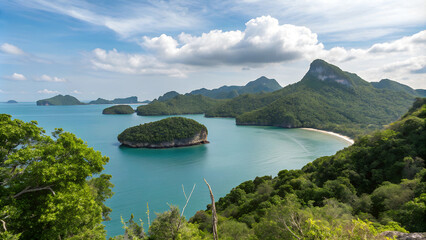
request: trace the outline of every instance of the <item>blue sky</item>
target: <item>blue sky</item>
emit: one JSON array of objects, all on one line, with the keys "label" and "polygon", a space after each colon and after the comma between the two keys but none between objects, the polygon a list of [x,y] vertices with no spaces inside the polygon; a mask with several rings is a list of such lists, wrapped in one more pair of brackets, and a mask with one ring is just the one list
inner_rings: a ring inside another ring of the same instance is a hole
[{"label": "blue sky", "polygon": [[380,0],[374,1],[324,1],[252,0],[224,1],[146,1],[22,0],[10,1],[0,0],[0,101],[15,99],[19,101],[32,101],[53,96],[59,93],[73,95],[82,100],[91,100],[100,97],[109,99],[136,95],[141,100],[152,99],[172,89],[184,93],[201,87],[214,88],[224,85],[242,85],[263,75],[275,79],[283,86],[299,81],[307,70],[311,61],[317,58],[322,58],[348,71],[354,72],[368,81],[377,81],[383,78],[389,78],[416,88],[426,88],[426,2],[421,0],[403,1]]}]

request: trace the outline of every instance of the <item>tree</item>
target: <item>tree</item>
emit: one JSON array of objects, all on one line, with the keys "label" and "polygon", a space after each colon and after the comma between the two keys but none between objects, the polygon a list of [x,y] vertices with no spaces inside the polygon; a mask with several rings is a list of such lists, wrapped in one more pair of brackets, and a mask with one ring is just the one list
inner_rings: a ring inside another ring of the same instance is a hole
[{"label": "tree", "polygon": [[44,130],[37,126],[37,122],[24,122],[18,119],[12,120],[10,115],[0,114],[0,219],[4,227],[0,231],[4,234],[20,235],[20,239],[105,239],[105,231],[101,221],[108,218],[108,214],[111,210],[103,204],[104,200],[112,196],[111,190],[113,186],[109,181],[111,176],[103,174],[93,179],[93,174],[100,174],[109,159],[93,149],[88,147],[86,143],[71,133],[65,132],[61,129],[56,129],[52,134],[53,138],[46,135]]}]

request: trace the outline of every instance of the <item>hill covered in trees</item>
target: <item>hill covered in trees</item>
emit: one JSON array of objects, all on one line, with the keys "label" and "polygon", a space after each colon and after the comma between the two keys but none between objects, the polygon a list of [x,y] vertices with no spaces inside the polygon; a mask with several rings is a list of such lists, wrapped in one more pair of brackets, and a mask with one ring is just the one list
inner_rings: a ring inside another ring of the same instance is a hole
[{"label": "hill covered in trees", "polygon": [[382,79],[381,81],[377,82],[371,82],[371,83],[375,88],[382,89],[386,89],[393,90],[399,92],[405,92],[412,95],[420,97],[426,97],[426,90],[422,89],[414,89],[408,86],[389,79]]},{"label": "hill covered in trees", "polygon": [[76,98],[72,96],[68,95],[58,95],[51,98],[39,100],[35,103],[38,105],[44,106],[59,105],[85,105]]}]

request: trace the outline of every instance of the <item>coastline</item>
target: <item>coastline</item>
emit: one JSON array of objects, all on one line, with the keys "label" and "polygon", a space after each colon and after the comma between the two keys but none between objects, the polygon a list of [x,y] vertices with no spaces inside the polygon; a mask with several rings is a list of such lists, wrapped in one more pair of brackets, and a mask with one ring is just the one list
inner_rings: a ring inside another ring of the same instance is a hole
[{"label": "coastline", "polygon": [[340,138],[348,142],[352,145],[354,142],[354,140],[347,136],[346,136],[336,133],[328,131],[322,130],[311,128],[299,128],[302,129],[312,131],[319,132],[335,136]]}]

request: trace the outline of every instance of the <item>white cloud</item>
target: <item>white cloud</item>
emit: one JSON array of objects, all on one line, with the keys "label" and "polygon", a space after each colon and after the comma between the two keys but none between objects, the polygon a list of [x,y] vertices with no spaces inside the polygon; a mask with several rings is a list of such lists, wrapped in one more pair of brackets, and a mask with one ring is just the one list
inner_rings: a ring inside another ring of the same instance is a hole
[{"label": "white cloud", "polygon": [[155,52],[156,56],[161,60],[170,63],[179,63],[191,65],[203,65],[208,66],[217,65],[221,65],[259,64],[289,61],[304,58],[311,58],[324,48],[322,44],[318,42],[317,35],[311,32],[308,28],[286,24],[280,25],[277,19],[268,16],[265,16],[250,20],[246,23],[246,27],[244,31],[231,31],[213,30],[200,36],[193,36],[189,34],[182,33],[175,39],[164,34],[155,38],[144,37],[142,45],[149,50]]},{"label": "white cloud", "polygon": [[27,79],[23,74],[15,73],[12,74],[12,75],[8,77],[10,79],[19,81],[23,81]]},{"label": "white cloud", "polygon": [[1,89],[0,90],[0,93],[4,93],[6,92]]},{"label": "white cloud", "polygon": [[46,94],[59,94],[59,91],[50,90],[46,89],[41,90],[37,91],[37,93]]},{"label": "white cloud", "polygon": [[243,69],[263,68],[272,63],[291,64],[298,60],[311,61],[317,58],[321,58],[339,66],[348,66],[347,70],[361,74],[367,80],[376,81],[383,77],[398,80],[409,78],[414,85],[421,86],[421,80],[425,75],[425,67],[424,63],[426,44],[426,30],[393,41],[377,43],[365,48],[353,48],[335,47],[328,49],[317,39],[317,35],[307,28],[288,24],[279,24],[278,20],[269,16],[264,16],[247,21],[245,31],[230,31],[214,30],[197,36],[189,34],[182,33],[175,37],[164,34],[157,37],[143,37],[141,44],[146,53],[137,53],[133,54],[119,52],[115,49],[109,51],[97,48],[89,54],[89,60],[94,68],[102,70],[131,74],[150,74],[182,77],[189,73],[219,66],[226,68]]},{"label": "white cloud", "polygon": [[81,94],[83,93],[77,90],[73,90],[72,93],[77,94]]},{"label": "white cloud", "polygon": [[7,43],[3,43],[0,47],[0,50],[5,53],[13,55],[25,55],[26,53],[21,49],[11,44]]},{"label": "white cloud", "polygon": [[53,82],[66,82],[66,78],[52,77],[48,75],[44,74],[42,76],[37,79],[37,81]]}]

